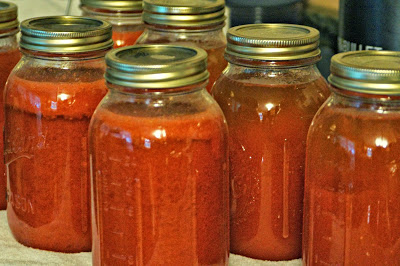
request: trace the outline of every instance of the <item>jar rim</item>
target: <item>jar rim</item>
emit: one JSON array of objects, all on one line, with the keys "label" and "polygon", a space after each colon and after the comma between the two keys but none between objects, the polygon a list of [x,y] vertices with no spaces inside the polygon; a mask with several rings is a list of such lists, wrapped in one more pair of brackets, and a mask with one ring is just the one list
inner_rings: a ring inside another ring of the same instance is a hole
[{"label": "jar rim", "polygon": [[207,69],[207,53],[202,49],[197,47],[185,45],[161,44],[157,45],[138,45],[114,49],[106,55],[106,62],[107,68],[105,76],[106,81],[112,84],[133,88],[152,89],[163,89],[186,86],[207,80],[209,76]]},{"label": "jar rim", "polygon": [[331,74],[328,78],[328,81],[334,86],[345,90],[362,93],[380,95],[400,95],[400,52],[394,51],[351,51],[334,55],[331,60]]}]

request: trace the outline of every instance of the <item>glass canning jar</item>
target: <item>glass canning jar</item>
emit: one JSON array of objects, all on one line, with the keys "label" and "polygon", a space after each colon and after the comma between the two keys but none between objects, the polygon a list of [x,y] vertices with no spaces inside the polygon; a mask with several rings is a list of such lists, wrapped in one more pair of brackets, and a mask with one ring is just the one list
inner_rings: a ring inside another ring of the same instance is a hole
[{"label": "glass canning jar", "polygon": [[254,24],[234,27],[228,30],[228,43],[225,57],[230,64],[216,82],[211,92],[221,107],[227,120],[229,131],[231,194],[231,252],[249,257],[266,260],[287,260],[301,257],[301,243],[305,148],[307,132],[313,117],[330,92],[328,86],[315,65],[320,58],[320,51],[318,47],[319,33],[316,29],[304,26],[285,24]]},{"label": "glass canning jar", "polygon": [[92,169],[93,199],[93,265],[131,264],[136,265],[228,265],[229,245],[229,196],[227,138],[227,126],[221,110],[218,105],[205,89],[208,73],[206,67],[207,53],[200,48],[169,45],[139,45],[114,50],[106,55],[107,70],[105,75],[110,91],[97,108],[93,116],[89,130],[90,154]]},{"label": "glass canning jar", "polygon": [[331,84],[332,94],[318,112],[311,125],[307,141],[304,211],[303,246],[303,265],[399,265],[400,261],[400,133],[400,52],[384,51],[359,51],[338,54],[333,57],[331,63],[331,74],[328,79]]},{"label": "glass canning jar", "polygon": [[133,45],[144,30],[144,25],[142,21],[142,0],[81,0],[81,5],[82,15],[104,20],[112,23],[113,33],[114,48]]},{"label": "glass canning jar", "polygon": [[21,243],[28,246],[41,249],[64,252],[90,251],[91,245],[89,166],[87,136],[89,121],[95,108],[107,91],[103,77],[105,70],[104,55],[112,46],[111,25],[107,22],[89,18],[56,16],[29,19],[21,23],[21,39],[20,44],[23,55],[20,61],[11,73],[5,89],[5,159],[8,182],[8,202],[7,213],[9,226],[15,238]]},{"label": "glass canning jar", "polygon": [[[4,86],[11,71],[20,59],[21,55],[18,48],[17,37],[19,23],[17,17],[17,6],[11,3],[0,1],[0,73],[0,85],[1,95],[3,95]],[[6,199],[6,181],[4,160],[2,159],[0,161],[0,210],[6,209],[7,202]],[[4,112],[3,97],[0,97],[0,128],[4,128]],[[0,139],[0,158],[4,157],[4,149],[3,136]]]},{"label": "glass canning jar", "polygon": [[137,41],[137,44],[170,43],[192,44],[204,49],[208,54],[208,70],[210,74],[207,90],[210,91],[212,86],[215,81],[225,68],[227,63],[224,59],[224,52],[226,45],[226,39],[223,30],[225,18],[224,14],[225,10],[224,0],[198,0],[194,1],[174,0],[143,0],[143,20],[146,26],[144,31]]}]

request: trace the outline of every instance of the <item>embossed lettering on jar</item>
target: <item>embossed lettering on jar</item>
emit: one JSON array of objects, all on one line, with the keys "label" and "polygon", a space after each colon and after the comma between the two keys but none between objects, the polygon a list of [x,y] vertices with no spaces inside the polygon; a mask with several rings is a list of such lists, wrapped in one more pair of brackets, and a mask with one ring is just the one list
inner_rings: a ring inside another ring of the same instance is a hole
[{"label": "embossed lettering on jar", "polygon": [[400,52],[379,51],[360,51],[343,53],[333,56],[331,63],[331,74],[328,79],[331,84],[332,95],[318,112],[313,121],[308,135],[307,148],[304,211],[303,246],[303,265],[400,265],[400,141]]},{"label": "embossed lettering on jar", "polygon": [[[3,92],[6,81],[11,71],[20,59],[21,55],[19,51],[16,34],[18,33],[18,27],[19,23],[17,17],[17,6],[11,3],[0,1],[0,84],[1,96]],[[4,160],[2,159],[0,161],[0,210],[6,209],[7,202],[6,201],[6,181]],[[3,97],[0,97],[0,128],[4,128],[4,114]],[[4,147],[3,138],[0,138],[0,159],[3,158]]]},{"label": "embossed lettering on jar", "polygon": [[107,91],[103,77],[105,69],[104,55],[112,46],[110,23],[90,18],[70,17],[38,17],[21,23],[21,50],[24,56],[10,75],[5,91],[5,158],[8,180],[8,204],[7,213],[9,226],[15,238],[21,243],[28,246],[41,249],[64,252],[73,252],[90,251],[91,245],[89,168],[87,135],[90,118],[95,108]]},{"label": "embossed lettering on jar", "polygon": [[132,45],[134,45],[136,41],[142,33],[144,29],[144,25],[142,21],[142,0],[90,0],[81,0],[81,5],[82,15],[99,19],[105,20],[111,23],[113,28],[113,34],[114,48]]},{"label": "embossed lettering on jar", "polygon": [[228,123],[229,135],[231,194],[231,252],[258,259],[277,260],[286,260],[301,258],[301,243],[303,188],[305,148],[306,135],[313,116],[329,94],[328,86],[315,65],[321,56],[318,46],[319,32],[311,27],[283,24],[255,24],[235,27],[228,30],[228,43],[225,57],[229,63],[227,68],[214,85],[212,93],[224,112]]},{"label": "embossed lettering on jar", "polygon": [[223,30],[225,23],[225,9],[224,0],[198,0],[194,1],[178,0],[143,0],[143,20],[147,26],[144,31],[137,41],[137,44],[170,43],[178,43],[195,45],[207,51],[208,55],[208,70],[210,74],[207,90],[210,91],[212,86],[218,77],[226,67],[227,63],[224,59],[224,52],[226,45],[226,39]]},{"label": "embossed lettering on jar", "polygon": [[113,50],[106,56],[107,68],[106,77],[110,91],[95,111],[89,128],[93,187],[93,265],[228,265],[229,247],[229,197],[227,139],[227,128],[221,109],[205,88],[208,73],[206,68],[207,52],[198,48],[169,45],[141,45]]}]

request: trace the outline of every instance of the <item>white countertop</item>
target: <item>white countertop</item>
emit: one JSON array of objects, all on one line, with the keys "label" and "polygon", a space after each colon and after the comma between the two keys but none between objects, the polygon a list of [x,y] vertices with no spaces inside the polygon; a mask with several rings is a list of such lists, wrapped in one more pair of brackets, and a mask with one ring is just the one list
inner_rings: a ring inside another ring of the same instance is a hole
[{"label": "white countertop", "polygon": [[[6,211],[0,211],[0,265],[80,265],[91,265],[91,253],[87,252],[74,254],[59,253],[40,250],[26,247],[18,243],[13,237],[8,227],[6,215]],[[266,265],[271,266],[297,266],[301,265],[301,259],[296,260],[277,262],[263,261],[251,259],[236,255],[230,254],[230,266],[246,266],[250,265],[258,266],[262,266]]]}]

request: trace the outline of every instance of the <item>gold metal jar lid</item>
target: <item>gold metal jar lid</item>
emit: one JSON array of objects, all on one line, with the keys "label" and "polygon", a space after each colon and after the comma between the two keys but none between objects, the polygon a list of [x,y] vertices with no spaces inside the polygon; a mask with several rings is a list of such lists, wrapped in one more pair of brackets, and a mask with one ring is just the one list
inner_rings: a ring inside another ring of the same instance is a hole
[{"label": "gold metal jar lid", "polygon": [[51,17],[43,17],[30,19],[26,20],[21,23],[21,34],[20,47],[29,50],[51,53],[81,53],[102,50],[112,47],[113,43],[112,38],[112,26],[108,22],[96,19],[83,17],[65,16],[53,16]]},{"label": "gold metal jar lid", "polygon": [[133,11],[141,11],[142,9],[142,0],[81,0],[81,4],[88,7],[93,8],[102,9],[116,12]]},{"label": "gold metal jar lid", "polygon": [[319,41],[319,31],[311,27],[301,25],[287,24],[252,24],[237,26],[229,29],[227,35],[227,42],[226,54],[242,58],[249,59],[276,61],[280,61],[306,59],[320,56]]},{"label": "gold metal jar lid", "polygon": [[191,85],[207,80],[209,76],[207,69],[207,54],[203,49],[190,46],[166,45],[134,45],[136,46],[125,47],[113,50],[106,55],[106,60],[107,68],[105,76],[106,80],[112,84],[133,88],[146,89],[162,89],[180,87]]},{"label": "gold metal jar lid", "polygon": [[400,52],[390,51],[353,51],[334,55],[331,60],[331,74],[328,78],[328,81],[335,87],[355,92],[379,95],[400,95]]},{"label": "gold metal jar lid", "polygon": [[225,20],[225,4],[224,0],[196,0],[192,1],[184,0],[143,0],[143,21],[149,24],[183,27],[199,27],[223,24]]},{"label": "gold metal jar lid", "polygon": [[18,17],[18,9],[16,5],[12,3],[1,1],[0,2],[0,31],[4,31],[13,30],[13,32],[6,33],[8,34],[6,35],[14,34],[18,32],[18,28],[19,24],[17,17]]}]

